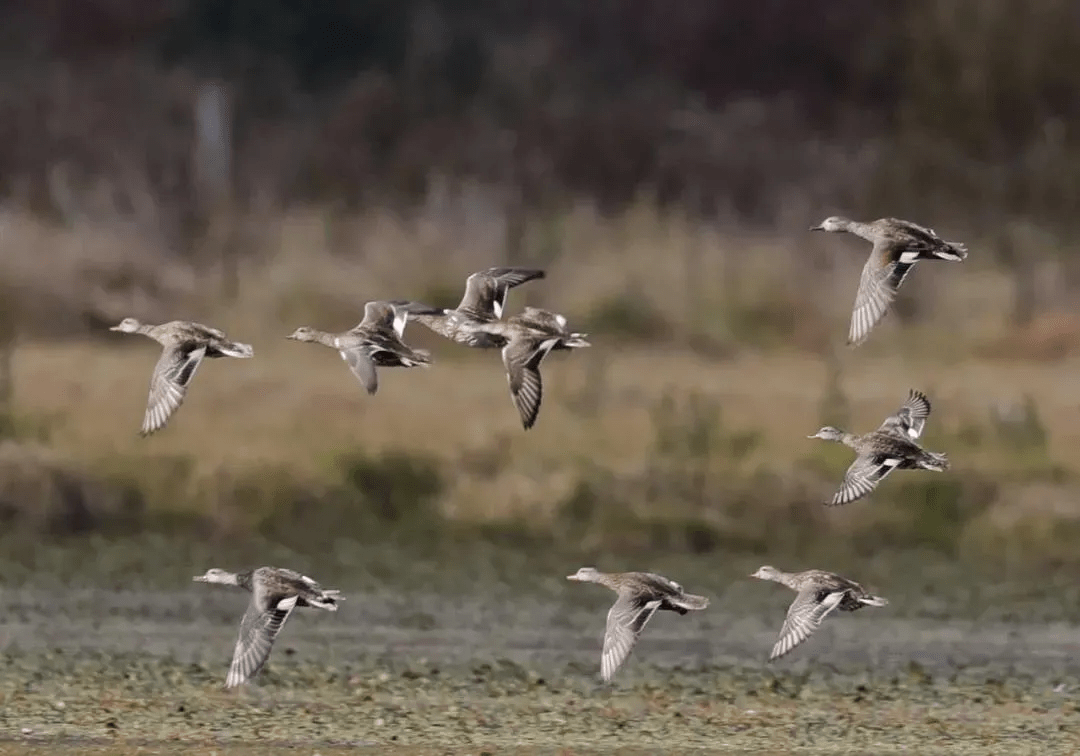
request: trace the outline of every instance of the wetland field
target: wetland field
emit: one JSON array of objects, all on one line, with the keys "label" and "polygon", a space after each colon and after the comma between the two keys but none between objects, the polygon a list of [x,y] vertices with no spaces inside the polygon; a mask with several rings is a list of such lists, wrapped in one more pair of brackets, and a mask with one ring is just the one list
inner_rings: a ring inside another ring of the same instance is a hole
[{"label": "wetland field", "polygon": [[[0,454],[0,754],[361,753],[417,754],[590,753],[1068,753],[1080,748],[1080,585],[1076,578],[1078,468],[1071,451],[1080,435],[1068,374],[1080,360],[937,362],[924,356],[871,355],[833,375],[821,358],[795,354],[745,354],[722,360],[622,349],[599,361],[552,361],[545,414],[534,431],[520,432],[498,367],[473,354],[447,360],[437,370],[396,372],[374,402],[361,395],[337,359],[305,359],[266,336],[266,359],[206,373],[167,432],[143,441],[135,436],[153,351],[31,342],[20,347],[14,369],[17,404]],[[925,387],[936,402],[926,446],[949,451],[953,470],[893,477],[870,498],[845,507],[820,506],[850,462],[847,450],[801,438],[827,421],[867,428],[898,405],[912,383]],[[190,580],[213,565],[233,570],[260,565],[293,567],[346,594],[339,613],[294,612],[263,672],[240,691],[222,688],[247,594]],[[610,592],[564,579],[582,565],[662,573],[712,600],[704,613],[657,615],[610,686],[599,683],[599,658]],[[766,661],[792,596],[786,588],[747,577],[764,562],[789,570],[819,567],[850,576],[891,603],[829,619],[807,643],[773,665]],[[994,397],[1004,397],[1014,416],[997,412]]]},{"label": "wetland field", "polygon": [[338,614],[297,611],[283,631],[265,670],[243,689],[226,691],[222,685],[247,595],[240,590],[191,583],[190,576],[215,559],[209,546],[184,547],[159,539],[134,539],[134,544],[100,541],[89,547],[49,546],[40,560],[55,568],[50,575],[12,570],[0,598],[0,754],[305,753],[479,754],[484,753],[1066,753],[1080,747],[1077,589],[1063,576],[1045,582],[981,583],[949,563],[918,553],[872,559],[862,570],[865,585],[890,598],[890,606],[831,619],[800,649],[770,666],[765,660],[792,595],[783,587],[746,578],[754,558],[652,556],[641,567],[665,572],[713,600],[709,609],[697,615],[660,614],[653,619],[628,662],[608,687],[598,682],[599,650],[611,594],[599,586],[568,583],[564,576],[578,567],[550,554],[527,556],[496,546],[394,561],[391,548],[352,551],[340,543],[333,559],[312,560],[272,546],[262,551],[270,562],[297,564],[347,595]]}]

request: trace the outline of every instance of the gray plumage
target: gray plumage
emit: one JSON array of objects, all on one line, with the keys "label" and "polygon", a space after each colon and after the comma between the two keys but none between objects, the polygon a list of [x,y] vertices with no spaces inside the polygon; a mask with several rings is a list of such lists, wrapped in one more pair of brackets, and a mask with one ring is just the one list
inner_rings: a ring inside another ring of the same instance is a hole
[{"label": "gray plumage", "polygon": [[843,505],[870,494],[884,478],[896,469],[924,469],[934,471],[949,470],[949,461],[945,454],[925,450],[916,442],[922,433],[932,405],[923,393],[912,389],[905,404],[895,414],[888,417],[877,430],[858,436],[827,425],[809,437],[839,442],[851,447],[858,454],[847,471],[840,488],[828,504]]},{"label": "gray plumage", "polygon": [[248,607],[241,621],[239,634],[226,682],[226,688],[241,685],[255,675],[268,659],[277,636],[293,610],[298,607],[312,607],[336,612],[338,601],[344,600],[339,591],[323,589],[316,581],[293,570],[273,567],[261,567],[254,570],[232,573],[216,568],[209,569],[204,575],[194,577],[193,581],[239,586],[252,593]]},{"label": "gray plumage", "polygon": [[188,387],[203,359],[224,357],[249,358],[254,355],[251,345],[229,340],[222,331],[198,323],[186,321],[172,321],[157,326],[144,324],[134,318],[125,318],[121,323],[110,328],[111,331],[142,334],[157,341],[164,349],[152,373],[147,407],[140,434],[145,437],[163,427],[184,401]]},{"label": "gray plumage", "polygon": [[853,346],[863,343],[871,331],[889,310],[899,288],[912,267],[920,260],[938,259],[959,262],[966,258],[967,250],[964,244],[942,240],[934,230],[908,221],[885,217],[869,223],[860,223],[834,215],[811,229],[812,231],[847,232],[871,242],[873,246],[869,257],[862,271],[859,288],[856,297],[849,332],[848,343]]},{"label": "gray plumage", "polygon": [[503,348],[507,342],[507,337],[497,329],[488,329],[487,325],[498,322],[502,316],[510,289],[532,280],[545,278],[544,270],[509,267],[496,267],[470,274],[466,282],[466,290],[457,308],[440,310],[433,313],[416,313],[412,318],[439,335],[461,344],[476,348]]},{"label": "gray plumage", "polygon": [[751,577],[778,582],[796,591],[796,596],[789,608],[778,638],[770,654],[770,662],[787,654],[810,637],[833,610],[855,611],[865,606],[883,607],[889,603],[886,599],[870,594],[857,583],[834,573],[818,570],[809,570],[797,573],[787,573],[766,565],[758,569]]},{"label": "gray plumage", "polygon": [[586,334],[569,331],[565,316],[529,306],[519,314],[501,321],[509,290],[528,281],[543,278],[545,274],[543,270],[520,268],[492,268],[468,276],[464,297],[456,309],[410,314],[411,318],[446,338],[469,347],[501,350],[513,403],[519,414],[524,429],[531,429],[537,420],[542,400],[543,390],[540,365],[551,351],[590,347]]},{"label": "gray plumage", "polygon": [[286,338],[299,341],[318,343],[336,350],[370,396],[376,394],[378,387],[377,367],[421,367],[431,364],[430,352],[413,348],[402,341],[407,318],[413,315],[439,313],[441,309],[417,303],[397,300],[393,301],[374,301],[366,303],[364,319],[347,332],[330,333],[304,326],[298,328]]},{"label": "gray plumage", "polygon": [[688,611],[699,611],[708,607],[709,601],[706,597],[686,593],[681,585],[663,576],[646,572],[602,573],[591,567],[583,567],[576,573],[567,577],[568,580],[598,583],[616,592],[618,597],[608,612],[601,661],[601,676],[605,682],[609,681],[631,652],[646,624],[658,610],[675,611],[684,616]]},{"label": "gray plumage", "polygon": [[535,423],[541,407],[543,390],[540,366],[546,356],[553,350],[566,350],[590,346],[585,334],[572,332],[567,329],[567,322],[564,316],[528,306],[522,313],[509,319],[501,331],[508,339],[501,353],[513,402],[519,413],[524,429],[529,430]]}]

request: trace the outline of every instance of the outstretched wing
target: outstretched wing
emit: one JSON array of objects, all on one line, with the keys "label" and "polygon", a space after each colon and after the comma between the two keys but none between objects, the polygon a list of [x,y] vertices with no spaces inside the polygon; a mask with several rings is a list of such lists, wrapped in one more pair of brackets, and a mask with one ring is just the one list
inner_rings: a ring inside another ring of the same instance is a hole
[{"label": "outstretched wing", "polygon": [[519,412],[523,425],[526,430],[533,426],[538,416],[542,400],[542,381],[539,368],[542,361],[559,340],[555,338],[541,341],[527,336],[518,336],[503,348],[502,354],[513,402]]},{"label": "outstretched wing", "polygon": [[[361,322],[352,330],[360,332],[378,330],[397,330],[396,326],[395,309],[391,303],[383,301],[370,301],[365,304],[364,316]],[[401,331],[404,331],[404,312],[401,317]]]},{"label": "outstretched wing", "polygon": [[252,600],[242,620],[238,639],[226,681],[226,687],[233,687],[244,683],[259,671],[268,659],[275,639],[297,603],[299,597],[295,595],[282,599],[266,611],[260,609],[256,600]]},{"label": "outstretched wing", "polygon": [[189,345],[178,345],[165,347],[152,373],[148,402],[140,434],[146,436],[158,430],[165,425],[170,417],[183,403],[187,389],[206,353],[206,344],[193,347]]},{"label": "outstretched wing", "polygon": [[871,493],[883,479],[895,469],[903,461],[899,458],[883,454],[869,456],[859,455],[847,470],[841,486],[834,496],[829,505],[834,506],[846,504],[861,498]]},{"label": "outstretched wing", "polygon": [[492,268],[472,274],[467,280],[465,293],[457,309],[480,321],[498,320],[502,316],[509,290],[531,280],[542,278],[546,275],[542,269],[506,268]]},{"label": "outstretched wing", "polygon": [[849,345],[856,346],[864,342],[871,331],[884,316],[889,309],[901,284],[915,263],[891,259],[885,246],[879,243],[875,245],[862,271],[859,288],[855,300],[848,338]]},{"label": "outstretched wing", "polygon": [[770,654],[770,662],[788,653],[811,636],[828,614],[836,608],[847,592],[843,590],[826,593],[823,597],[819,590],[815,588],[800,591],[790,606],[779,636]]},{"label": "outstretched wing", "polygon": [[340,355],[363,386],[369,395],[375,395],[378,388],[378,378],[375,364],[371,357],[369,345],[362,344],[353,347],[345,348],[339,350]]},{"label": "outstretched wing", "polygon": [[661,600],[639,601],[620,595],[608,612],[601,662],[601,674],[604,681],[610,681],[617,670],[625,661],[631,652],[645,626],[661,605]]},{"label": "outstretched wing", "polygon": [[931,403],[923,393],[911,388],[907,401],[896,413],[885,420],[878,430],[887,433],[909,440],[916,440],[921,436],[927,419],[931,411]]},{"label": "outstretched wing", "polygon": [[364,319],[352,330],[356,332],[367,333],[383,331],[387,333],[394,332],[400,340],[402,339],[409,315],[440,315],[444,313],[444,309],[406,300],[399,300],[383,301],[366,302]]}]

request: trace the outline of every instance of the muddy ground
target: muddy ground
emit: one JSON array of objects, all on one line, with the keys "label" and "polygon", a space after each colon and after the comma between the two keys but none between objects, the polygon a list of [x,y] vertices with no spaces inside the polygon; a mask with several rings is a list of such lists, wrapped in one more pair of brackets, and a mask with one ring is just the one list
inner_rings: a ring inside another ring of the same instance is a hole
[{"label": "muddy ground", "polygon": [[348,579],[348,569],[316,576],[348,597],[337,614],[298,610],[281,633],[270,662],[253,684],[232,692],[221,688],[247,595],[236,589],[190,583],[190,575],[168,568],[163,579],[146,580],[114,568],[60,581],[41,576],[5,584],[0,598],[0,754],[291,753],[379,752],[400,754],[753,752],[758,753],[1045,753],[1080,748],[1080,632],[1071,600],[963,580],[962,574],[899,566],[874,587],[891,599],[889,607],[830,618],[816,636],[788,657],[771,665],[765,661],[792,595],[780,586],[739,579],[749,562],[675,577],[713,600],[709,610],[685,616],[663,613],[654,618],[625,667],[608,687],[597,680],[604,617],[613,596],[598,586],[567,583],[561,574],[498,581],[498,573],[461,578],[434,568],[417,579]]}]

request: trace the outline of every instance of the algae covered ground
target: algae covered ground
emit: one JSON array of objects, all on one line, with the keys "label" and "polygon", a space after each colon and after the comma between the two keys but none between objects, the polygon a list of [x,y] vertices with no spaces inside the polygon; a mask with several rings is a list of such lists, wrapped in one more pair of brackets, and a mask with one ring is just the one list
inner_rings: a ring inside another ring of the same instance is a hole
[{"label": "algae covered ground", "polygon": [[556,558],[490,559],[479,553],[458,562],[401,559],[398,574],[386,574],[374,562],[352,567],[338,558],[314,573],[326,585],[344,589],[347,599],[338,613],[297,612],[282,632],[266,670],[248,687],[228,692],[221,687],[247,596],[239,590],[190,583],[191,575],[210,565],[161,556],[159,573],[146,574],[146,555],[125,560],[114,545],[97,543],[99,561],[66,575],[56,553],[56,575],[17,575],[0,593],[0,754],[273,753],[515,754],[536,753],[1051,753],[1080,748],[1080,659],[1075,595],[1053,581],[995,585],[917,556],[867,562],[865,582],[891,599],[890,606],[829,619],[816,636],[789,657],[770,665],[765,660],[792,595],[780,586],[747,579],[751,560],[668,558],[639,566],[664,570],[713,601],[707,611],[683,617],[662,613],[651,622],[632,656],[610,686],[598,682],[599,651],[610,594],[598,586],[569,584]]}]

